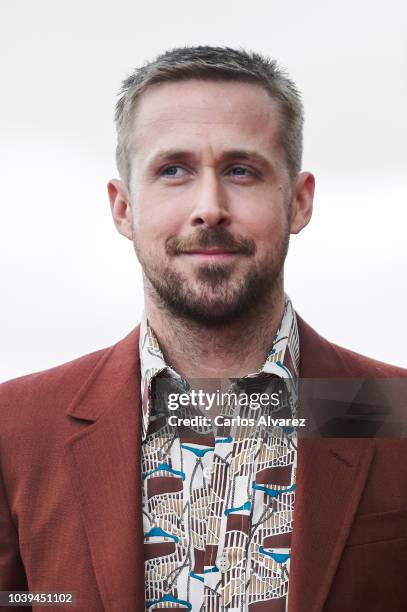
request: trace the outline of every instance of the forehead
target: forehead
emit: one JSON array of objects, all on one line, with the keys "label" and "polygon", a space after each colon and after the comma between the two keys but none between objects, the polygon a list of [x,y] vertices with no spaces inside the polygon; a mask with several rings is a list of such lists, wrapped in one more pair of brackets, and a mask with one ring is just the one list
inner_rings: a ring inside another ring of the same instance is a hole
[{"label": "forehead", "polygon": [[150,86],[141,96],[137,103],[131,124],[131,137],[133,153],[150,151],[158,147],[203,147],[207,144],[215,147],[224,146],[237,148],[242,147],[261,148],[265,150],[278,149],[280,118],[278,105],[265,88],[260,85],[245,82],[211,81],[192,79],[184,81],[163,83]]}]

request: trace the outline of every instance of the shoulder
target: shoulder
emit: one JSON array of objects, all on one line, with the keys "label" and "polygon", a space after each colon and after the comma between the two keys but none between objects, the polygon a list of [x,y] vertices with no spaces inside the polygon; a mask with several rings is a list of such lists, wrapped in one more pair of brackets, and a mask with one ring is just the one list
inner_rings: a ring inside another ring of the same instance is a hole
[{"label": "shoulder", "polygon": [[358,377],[397,378],[407,378],[407,369],[380,361],[361,354],[333,343],[331,343],[332,348],[343,361],[347,364],[347,367],[351,369],[353,376]]},{"label": "shoulder", "polygon": [[[98,350],[52,368],[10,380],[0,385],[0,458],[3,473],[9,477],[23,468],[31,475],[34,463],[41,472],[61,464],[68,441],[80,431],[84,420],[90,422],[96,420],[95,413],[100,406],[107,405],[106,397],[109,393],[113,398],[129,385],[132,373],[137,372],[138,346],[137,328],[124,339],[109,347]],[[82,406],[89,407],[88,412],[78,413],[77,418],[72,418],[74,409]],[[87,402],[88,397],[93,397],[93,401]]]},{"label": "shoulder", "polygon": [[35,424],[42,423],[44,427],[58,415],[62,416],[75,397],[78,392],[86,383],[94,371],[99,369],[107,358],[113,347],[109,347],[85,355],[68,362],[46,370],[19,377],[5,382],[0,385],[0,417],[3,435],[16,429],[21,432]]},{"label": "shoulder", "polygon": [[112,347],[108,347],[79,357],[66,363],[41,371],[19,377],[6,381],[0,385],[0,397],[3,402],[8,399],[16,400],[27,397],[27,394],[34,395],[46,393],[52,394],[56,391],[61,392],[65,395],[69,390],[72,384],[76,386],[81,384],[96,366],[106,355],[110,351]]},{"label": "shoulder", "polygon": [[17,418],[35,412],[35,416],[68,408],[77,396],[85,392],[88,385],[103,372],[105,379],[108,375],[105,369],[105,364],[109,363],[111,355],[116,368],[115,372],[110,372],[110,376],[114,376],[124,368],[126,363],[138,356],[139,325],[124,338],[112,346],[98,350],[52,368],[10,380],[0,385],[0,420],[12,417]]},{"label": "shoulder", "polygon": [[305,378],[343,377],[364,378],[407,378],[407,369],[385,363],[343,347],[331,342],[319,334],[297,314],[300,349],[301,376]]}]

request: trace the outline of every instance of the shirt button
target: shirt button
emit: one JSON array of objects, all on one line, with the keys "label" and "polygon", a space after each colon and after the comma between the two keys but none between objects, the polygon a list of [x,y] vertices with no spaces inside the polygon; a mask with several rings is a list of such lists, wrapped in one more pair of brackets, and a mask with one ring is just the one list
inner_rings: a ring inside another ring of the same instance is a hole
[{"label": "shirt button", "polygon": [[212,476],[212,474],[214,470],[213,466],[209,466],[211,467],[205,467],[203,470],[203,474],[206,479],[211,480]]},{"label": "shirt button", "polygon": [[222,572],[226,572],[230,567],[230,563],[226,554],[221,554],[217,559],[217,560],[216,564],[220,571]]}]

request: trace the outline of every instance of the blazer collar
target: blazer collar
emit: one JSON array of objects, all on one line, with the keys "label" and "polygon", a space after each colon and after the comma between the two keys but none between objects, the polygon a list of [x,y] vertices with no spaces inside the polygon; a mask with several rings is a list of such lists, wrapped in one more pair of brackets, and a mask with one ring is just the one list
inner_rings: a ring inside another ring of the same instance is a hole
[{"label": "blazer collar", "polygon": [[[76,394],[67,410],[67,414],[78,419],[90,421],[96,421],[106,410],[113,409],[116,403],[110,401],[120,393],[124,393],[123,384],[133,387],[137,379],[137,398],[133,396],[132,405],[140,399],[140,371],[139,340],[140,326],[137,326],[130,334],[113,346],[103,352],[99,361],[87,380]],[[353,376],[346,363],[334,349],[332,344],[315,332],[297,313],[297,319],[300,344],[300,365],[299,372],[301,378],[328,378],[333,377],[342,378]]]},{"label": "blazer collar", "polygon": [[138,359],[138,329],[104,353],[86,382],[78,392],[67,413],[75,422],[77,431],[67,442],[67,462],[81,515],[85,528],[94,571],[104,608],[112,612],[144,609],[144,566],[141,489],[140,484],[141,465],[140,456],[140,373]]},{"label": "blazer collar", "polygon": [[140,368],[138,344],[139,340],[139,325],[134,330],[118,343],[102,352],[101,357],[85,382],[75,395],[67,410],[68,415],[78,419],[93,422],[98,420],[103,414],[111,409],[115,412],[119,406],[118,399],[126,397],[128,402],[119,405],[124,408],[137,407],[140,399]]}]

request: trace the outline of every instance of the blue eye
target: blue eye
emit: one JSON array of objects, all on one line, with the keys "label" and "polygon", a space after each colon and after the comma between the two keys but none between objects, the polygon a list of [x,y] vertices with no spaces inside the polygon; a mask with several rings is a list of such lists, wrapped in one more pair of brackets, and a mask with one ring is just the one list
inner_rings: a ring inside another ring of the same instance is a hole
[{"label": "blue eye", "polygon": [[186,172],[184,168],[181,167],[176,165],[171,165],[173,166],[167,166],[167,167],[163,169],[162,174],[163,176],[172,177],[178,178],[184,176]]},{"label": "blue eye", "polygon": [[252,172],[249,169],[242,166],[236,166],[231,169],[231,173],[235,176],[252,176]]}]

